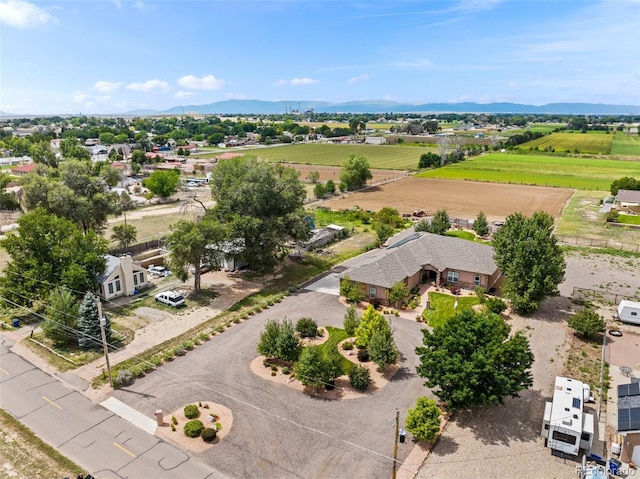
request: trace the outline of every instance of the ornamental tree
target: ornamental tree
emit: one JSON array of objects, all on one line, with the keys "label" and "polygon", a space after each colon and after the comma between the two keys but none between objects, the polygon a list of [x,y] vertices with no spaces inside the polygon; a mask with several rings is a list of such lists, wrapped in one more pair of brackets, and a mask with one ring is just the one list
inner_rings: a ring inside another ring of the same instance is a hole
[{"label": "ornamental tree", "polygon": [[409,409],[407,418],[405,424],[406,429],[419,441],[434,441],[440,431],[441,421],[441,412],[435,401],[425,396],[417,398],[415,408]]}]

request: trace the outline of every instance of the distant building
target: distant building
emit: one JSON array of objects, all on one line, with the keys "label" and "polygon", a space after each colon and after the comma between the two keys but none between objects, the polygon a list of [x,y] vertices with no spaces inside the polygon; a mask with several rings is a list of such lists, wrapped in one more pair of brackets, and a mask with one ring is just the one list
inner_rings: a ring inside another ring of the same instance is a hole
[{"label": "distant building", "polygon": [[29,173],[30,173],[36,168],[37,164],[35,163],[28,163],[11,169],[12,174],[19,176],[23,176]]},{"label": "distant building", "polygon": [[367,136],[364,143],[368,144],[379,145],[386,144],[386,139],[385,137]]}]

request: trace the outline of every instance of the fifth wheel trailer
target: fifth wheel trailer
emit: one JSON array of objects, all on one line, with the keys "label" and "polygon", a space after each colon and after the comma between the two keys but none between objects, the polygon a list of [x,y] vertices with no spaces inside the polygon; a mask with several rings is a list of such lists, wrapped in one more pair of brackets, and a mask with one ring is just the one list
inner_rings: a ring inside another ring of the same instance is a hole
[{"label": "fifth wheel trailer", "polygon": [[634,302],[626,300],[622,300],[619,305],[617,315],[619,320],[623,322],[635,324],[640,324],[640,302]]}]

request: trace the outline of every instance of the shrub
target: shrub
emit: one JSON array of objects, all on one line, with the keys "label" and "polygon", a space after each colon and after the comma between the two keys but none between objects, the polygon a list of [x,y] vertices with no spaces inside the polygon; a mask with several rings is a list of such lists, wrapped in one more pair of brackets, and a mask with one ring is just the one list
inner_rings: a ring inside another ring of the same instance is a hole
[{"label": "shrub", "polygon": [[133,376],[130,370],[126,369],[119,371],[114,381],[115,388],[129,385],[132,382]]},{"label": "shrub", "polygon": [[199,337],[200,341],[205,342],[209,340],[210,339],[210,335],[208,333],[204,332],[202,333],[200,333]]},{"label": "shrub", "polygon": [[174,416],[173,415],[171,421],[173,425],[177,425],[178,423],[177,418]]},{"label": "shrub", "polygon": [[568,325],[581,335],[585,337],[595,336],[598,333],[604,330],[606,326],[605,320],[595,311],[591,309],[586,308],[580,310],[568,320]]},{"label": "shrub", "polygon": [[303,338],[315,338],[318,334],[318,325],[313,319],[304,317],[306,318],[300,318],[297,323],[295,329]]},{"label": "shrub", "polygon": [[276,372],[277,372],[278,368],[276,365],[271,365],[270,367],[271,371]]},{"label": "shrub", "polygon": [[289,375],[291,371],[289,366],[283,366],[282,369],[282,373],[286,375]]},{"label": "shrub", "polygon": [[177,346],[174,350],[174,354],[177,356],[183,356],[185,353],[185,348],[181,345],[179,346]]},{"label": "shrub", "polygon": [[173,424],[171,424],[171,429],[174,433],[176,430],[176,426]]},{"label": "shrub", "polygon": [[240,323],[240,318],[238,317],[234,317],[233,320],[234,323],[236,324]]},{"label": "shrub", "polygon": [[240,318],[244,320],[244,319],[248,319],[249,318],[249,314],[245,312],[241,314]]},{"label": "shrub", "polygon": [[198,419],[194,419],[194,420],[187,422],[184,427],[184,432],[186,436],[193,438],[199,437],[202,432],[204,428],[204,424]]},{"label": "shrub", "polygon": [[184,407],[184,414],[186,418],[191,419],[197,418],[200,414],[200,412],[197,406],[193,404],[191,404]]},{"label": "shrub", "polygon": [[190,350],[194,349],[195,345],[193,341],[189,340],[184,342],[183,341],[183,346],[185,349],[190,351]]},{"label": "shrub", "polygon": [[224,330],[224,326],[222,325],[217,325],[215,329],[217,331],[215,332],[222,333]]},{"label": "shrub", "polygon": [[490,312],[497,314],[501,314],[507,307],[506,303],[502,299],[498,298],[489,298],[485,301],[485,305]]},{"label": "shrub", "polygon": [[205,405],[203,406],[205,409],[209,409],[209,405],[205,403]]},{"label": "shrub", "polygon": [[347,341],[342,344],[342,349],[348,351],[353,350],[354,347],[352,342],[351,341]]},{"label": "shrub", "polygon": [[220,431],[222,428],[222,424],[220,422],[216,422],[215,425],[217,431]]},{"label": "shrub", "polygon": [[276,376],[277,373],[275,373],[277,372],[272,370],[271,372],[271,376]]},{"label": "shrub", "polygon": [[484,287],[480,286],[476,286],[474,290],[476,295],[478,298],[480,304],[484,304],[484,303],[486,299],[485,293],[486,291]]},{"label": "shrub", "polygon": [[217,431],[213,428],[204,428],[201,433],[200,435],[203,440],[203,441],[208,442],[214,441],[217,435]]},{"label": "shrub", "polygon": [[343,322],[344,328],[349,336],[353,336],[356,330],[360,323],[360,318],[356,310],[352,305],[345,314]]},{"label": "shrub", "polygon": [[368,362],[369,360],[369,354],[367,350],[368,349],[362,348],[358,349],[357,356],[358,361],[363,362]]},{"label": "shrub", "polygon": [[362,391],[366,390],[369,386],[371,382],[371,378],[370,371],[365,367],[361,366],[357,366],[352,369],[349,375],[350,384],[355,388]]}]

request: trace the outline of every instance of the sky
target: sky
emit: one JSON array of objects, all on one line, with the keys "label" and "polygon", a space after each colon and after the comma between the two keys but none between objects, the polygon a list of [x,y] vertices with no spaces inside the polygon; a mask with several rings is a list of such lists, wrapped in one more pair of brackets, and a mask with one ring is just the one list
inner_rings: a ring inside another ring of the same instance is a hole
[{"label": "sky", "polygon": [[341,102],[367,100],[385,100],[408,103],[455,102],[511,102],[538,105],[559,102],[577,102],[640,105],[640,0],[458,0],[440,1],[364,0],[352,2],[340,0],[309,1],[305,0],[198,0],[122,0],[44,1],[0,0],[0,111],[16,114],[77,114],[120,113],[142,109],[157,110],[234,99]]}]

